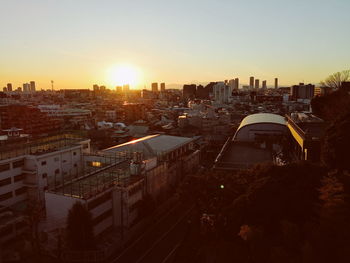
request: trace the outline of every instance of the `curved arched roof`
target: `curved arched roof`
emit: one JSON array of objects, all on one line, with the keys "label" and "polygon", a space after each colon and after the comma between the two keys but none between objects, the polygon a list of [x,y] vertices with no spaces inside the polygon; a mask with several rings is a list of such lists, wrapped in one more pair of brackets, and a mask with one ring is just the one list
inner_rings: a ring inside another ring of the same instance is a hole
[{"label": "curved arched roof", "polygon": [[243,119],[238,128],[236,132],[236,134],[238,133],[240,129],[246,126],[259,123],[270,123],[282,125],[286,126],[286,122],[285,118],[279,115],[270,113],[259,113],[255,114],[249,115]]}]

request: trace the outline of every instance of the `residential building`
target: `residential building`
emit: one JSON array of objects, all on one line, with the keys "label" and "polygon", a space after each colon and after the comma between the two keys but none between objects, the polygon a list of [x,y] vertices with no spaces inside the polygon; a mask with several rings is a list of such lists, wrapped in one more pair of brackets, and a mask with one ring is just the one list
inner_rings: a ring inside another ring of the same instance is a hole
[{"label": "residential building", "polygon": [[165,92],[165,88],[166,89],[165,83],[161,83],[160,86],[160,90],[161,92]]},{"label": "residential building", "polygon": [[255,89],[259,89],[260,87],[260,83],[259,79],[255,79]]},{"label": "residential building", "polygon": [[29,204],[33,204],[38,209],[37,213],[45,215],[45,197],[44,192],[51,187],[58,187],[66,180],[72,180],[78,174],[82,167],[81,156],[90,151],[90,140],[84,138],[77,134],[67,133],[57,134],[36,139],[20,138],[9,138],[5,141],[2,141],[0,152],[0,219],[3,214],[8,215],[5,221],[0,220],[0,245],[9,242],[9,239],[16,237],[21,232],[16,232],[18,227],[22,228],[24,223],[23,219],[24,207]]},{"label": "residential building", "polygon": [[12,84],[11,83],[7,83],[7,90],[8,92],[12,92],[13,91],[12,88]]},{"label": "residential building", "polygon": [[194,140],[190,138],[164,135],[153,135],[109,148],[102,151],[97,155],[84,156],[84,165],[93,168],[74,181],[68,181],[62,186],[50,190],[45,193],[47,212],[47,231],[65,227],[66,218],[69,210],[76,201],[81,202],[89,209],[93,217],[95,235],[99,236],[113,229],[128,230],[139,220],[142,212],[141,207],[144,199],[148,194],[158,201],[187,174],[193,171],[198,167],[199,159],[199,151],[195,149],[193,144]]},{"label": "residential building", "polygon": [[98,92],[99,90],[99,85],[95,84],[93,86],[93,90],[94,92]]},{"label": "residential building", "polygon": [[30,81],[29,86],[30,84],[30,90],[31,92],[35,92],[36,90],[36,88],[35,81]]},{"label": "residential building", "polygon": [[59,130],[61,127],[61,121],[51,117],[46,114],[42,112],[37,108],[24,105],[17,105],[8,105],[0,106],[0,121],[1,129],[9,129],[14,127],[18,128],[23,129],[24,133],[33,134],[41,134]]},{"label": "residential building", "polygon": [[287,120],[287,125],[294,139],[292,144],[293,152],[296,160],[304,160],[316,162],[319,162],[320,159],[321,147],[325,133],[326,127],[326,123],[321,119],[317,117],[310,113],[304,112],[297,112],[286,116]]},{"label": "residential building", "polygon": [[153,92],[157,93],[158,91],[158,83],[156,82],[157,83],[152,83],[151,86],[152,93]]},{"label": "residential building", "polygon": [[252,77],[254,76],[250,77],[250,80],[249,85],[250,89],[253,89],[254,87],[254,77]]},{"label": "residential building", "polygon": [[309,84],[305,85],[304,83],[300,83],[299,85],[295,85],[291,87],[291,96],[293,100],[304,99],[312,99],[314,96],[315,85]]},{"label": "residential building", "polygon": [[196,85],[194,84],[185,84],[183,87],[183,96],[184,100],[193,99],[196,97]]}]

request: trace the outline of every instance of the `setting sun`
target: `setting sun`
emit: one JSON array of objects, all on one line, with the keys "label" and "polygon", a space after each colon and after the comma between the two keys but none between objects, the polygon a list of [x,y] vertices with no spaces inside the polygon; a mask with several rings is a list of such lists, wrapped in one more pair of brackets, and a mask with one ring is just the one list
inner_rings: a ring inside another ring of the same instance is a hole
[{"label": "setting sun", "polygon": [[107,72],[108,77],[108,81],[113,85],[123,85],[128,84],[132,86],[135,85],[139,84],[141,79],[141,72],[135,67],[131,65],[122,64],[124,65],[119,65],[111,67]]}]

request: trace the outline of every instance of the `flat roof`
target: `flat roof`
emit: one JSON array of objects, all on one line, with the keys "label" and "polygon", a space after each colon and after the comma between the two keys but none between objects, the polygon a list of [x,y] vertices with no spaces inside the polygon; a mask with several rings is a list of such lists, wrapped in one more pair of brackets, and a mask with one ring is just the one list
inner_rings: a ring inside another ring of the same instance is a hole
[{"label": "flat roof", "polygon": [[273,160],[271,151],[267,149],[262,149],[258,147],[251,143],[243,142],[231,142],[220,157],[215,164],[215,169],[222,169],[235,170],[246,169],[250,168],[259,163],[265,163],[272,162]]},{"label": "flat roof", "polygon": [[102,151],[105,153],[110,153],[122,151],[131,151],[135,152],[140,151],[144,153],[145,157],[152,157],[169,152],[189,142],[193,141],[193,138],[175,136],[159,134],[151,135],[135,140],[122,144],[111,147]]},{"label": "flat roof", "polygon": [[50,189],[49,192],[63,195],[70,196],[77,198],[88,199],[95,195],[104,191],[116,185],[127,185],[130,180],[135,178],[138,176],[130,176],[129,167],[129,162],[123,160],[117,163],[110,165],[110,168],[104,169],[101,171],[91,172],[90,175],[87,169],[86,173],[87,175],[65,184],[55,189]]},{"label": "flat roof", "polygon": [[22,138],[22,140],[15,140],[6,142],[1,145],[0,154],[0,160],[3,160],[18,157],[24,155],[40,155],[60,150],[79,145],[78,143],[89,139],[84,138],[78,135],[67,133],[59,134],[40,138],[32,139],[25,137]]}]

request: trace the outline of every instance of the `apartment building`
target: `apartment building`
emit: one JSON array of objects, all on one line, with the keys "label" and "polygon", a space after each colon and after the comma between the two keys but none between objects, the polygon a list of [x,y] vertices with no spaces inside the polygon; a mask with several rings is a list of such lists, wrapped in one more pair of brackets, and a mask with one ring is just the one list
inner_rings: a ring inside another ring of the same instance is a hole
[{"label": "apartment building", "polygon": [[0,244],[3,244],[20,233],[17,228],[17,224],[22,227],[23,212],[28,209],[29,204],[35,203],[40,213],[45,214],[45,197],[44,192],[51,187],[58,187],[66,180],[73,178],[78,174],[82,167],[81,156],[90,151],[90,140],[83,139],[81,136],[74,134],[57,134],[36,139],[20,138],[8,138],[8,141],[2,142],[0,153],[0,234]]}]

